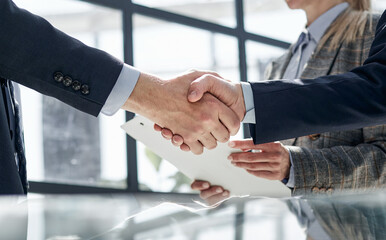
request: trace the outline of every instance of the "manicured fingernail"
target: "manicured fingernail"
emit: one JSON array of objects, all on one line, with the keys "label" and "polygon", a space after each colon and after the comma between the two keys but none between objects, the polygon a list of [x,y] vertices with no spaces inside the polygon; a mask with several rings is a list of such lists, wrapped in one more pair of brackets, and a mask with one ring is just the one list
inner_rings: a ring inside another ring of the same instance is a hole
[{"label": "manicured fingernail", "polygon": [[230,154],[227,159],[229,160],[233,160],[233,158]]},{"label": "manicured fingernail", "polygon": [[228,143],[229,148],[230,147],[235,147],[235,143],[231,141]]},{"label": "manicured fingernail", "polygon": [[226,191],[221,195],[225,197],[229,195],[228,191]]},{"label": "manicured fingernail", "polygon": [[203,185],[203,188],[209,188],[210,185],[207,183],[203,183],[202,187]]},{"label": "manicured fingernail", "polygon": [[224,191],[220,188],[217,188],[216,191],[218,193],[220,193]]}]

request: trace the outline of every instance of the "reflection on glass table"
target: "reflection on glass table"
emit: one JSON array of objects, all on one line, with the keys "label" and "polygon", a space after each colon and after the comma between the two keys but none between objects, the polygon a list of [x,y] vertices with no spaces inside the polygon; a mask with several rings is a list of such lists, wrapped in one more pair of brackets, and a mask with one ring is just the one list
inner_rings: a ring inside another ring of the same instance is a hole
[{"label": "reflection on glass table", "polygon": [[317,196],[310,198],[297,198],[277,199],[256,197],[242,198],[235,198],[227,201],[215,208],[208,208],[197,202],[197,195],[151,194],[144,194],[77,196],[46,196],[31,198],[27,200],[14,197],[0,197],[0,239],[140,239],[198,239],[202,240],[223,239],[237,240],[252,239],[386,239],[386,191],[373,192],[359,194],[345,194],[330,196]]}]

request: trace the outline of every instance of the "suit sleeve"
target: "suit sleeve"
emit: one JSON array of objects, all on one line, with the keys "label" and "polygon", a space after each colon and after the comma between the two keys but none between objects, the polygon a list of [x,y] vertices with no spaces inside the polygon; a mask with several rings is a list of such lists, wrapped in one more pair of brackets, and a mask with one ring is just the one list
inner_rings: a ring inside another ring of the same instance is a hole
[{"label": "suit sleeve", "polygon": [[344,190],[365,190],[384,187],[386,184],[386,166],[383,164],[386,157],[386,147],[385,143],[386,139],[383,125],[379,125],[374,127],[364,128],[367,130],[363,134],[363,143],[356,146],[337,146],[329,148],[317,149],[313,149],[295,146],[287,146],[291,154],[293,161],[294,174],[295,184],[293,192],[294,195],[302,195],[314,193],[312,189],[331,189],[328,191],[337,192]]},{"label": "suit sleeve", "polygon": [[[116,82],[123,66],[122,62],[102,51],[90,47],[56,29],[44,19],[19,8],[10,0],[0,0],[0,77],[12,80],[46,95],[54,97],[84,112],[97,116],[104,104]],[[61,73],[63,78],[54,77],[56,73]]]},{"label": "suit sleeve", "polygon": [[254,97],[256,120],[256,125],[252,126],[251,133],[256,144],[292,138],[311,134],[360,128],[366,126],[376,125],[386,123],[386,22],[386,10],[378,24],[376,34],[368,57],[363,66],[354,69],[348,73],[337,75],[320,77],[315,79],[305,79],[297,81],[282,80],[251,83]]}]

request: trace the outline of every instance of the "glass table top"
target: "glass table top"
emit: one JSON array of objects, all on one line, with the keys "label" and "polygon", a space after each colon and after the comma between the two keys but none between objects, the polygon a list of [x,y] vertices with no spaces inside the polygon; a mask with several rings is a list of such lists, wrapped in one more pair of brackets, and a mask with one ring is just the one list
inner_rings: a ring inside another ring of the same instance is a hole
[{"label": "glass table top", "polygon": [[158,239],[183,240],[194,239],[200,240],[211,239],[231,240],[259,239],[386,239],[386,191],[376,191],[358,194],[347,194],[306,198],[272,198],[256,197],[232,198],[215,207],[208,207],[203,204],[196,195],[186,195],[143,193],[120,195],[55,195],[39,196],[27,199],[22,197],[0,197],[0,239],[48,239],[52,240],[105,239],[135,239],[139,240]]}]

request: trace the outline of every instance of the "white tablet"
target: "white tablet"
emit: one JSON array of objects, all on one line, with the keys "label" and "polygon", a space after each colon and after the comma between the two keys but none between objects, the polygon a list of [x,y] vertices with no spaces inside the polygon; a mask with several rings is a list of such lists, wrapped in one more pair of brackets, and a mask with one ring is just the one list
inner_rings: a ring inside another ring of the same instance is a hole
[{"label": "white tablet", "polygon": [[143,143],[153,152],[171,163],[180,171],[192,180],[196,179],[209,181],[213,185],[219,185],[230,191],[231,196],[243,196],[248,195],[274,197],[286,197],[290,196],[290,190],[281,182],[268,180],[251,175],[244,170],[233,166],[227,158],[230,153],[235,152],[232,148],[228,147],[226,143],[218,143],[218,146],[212,150],[205,149],[203,154],[197,155],[190,152],[181,151],[178,147],[173,146],[170,141],[163,138],[160,133],[153,129],[153,122],[141,116],[136,116],[121,127],[134,139]]}]

